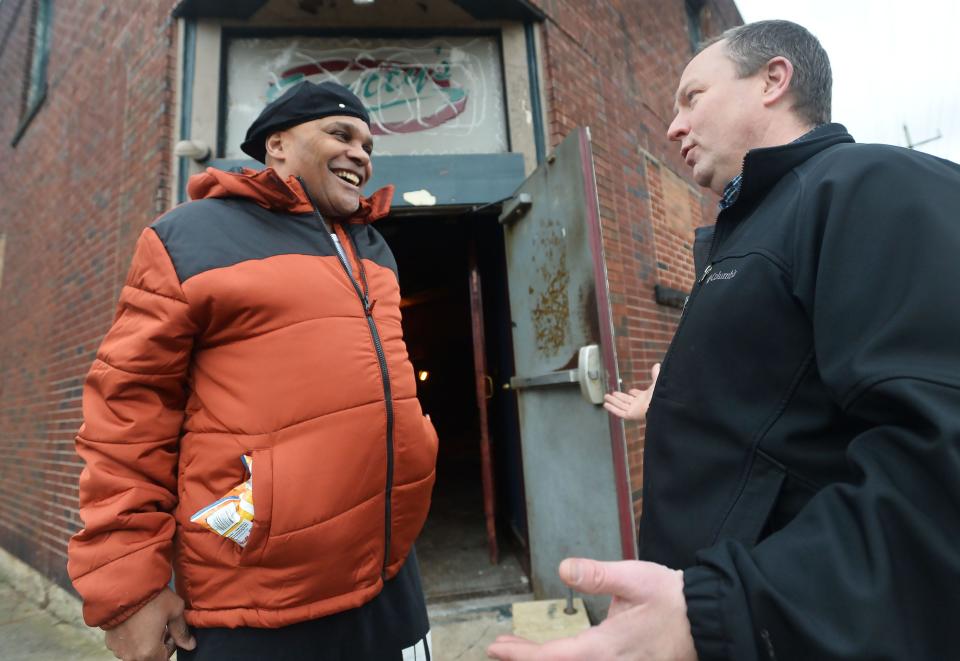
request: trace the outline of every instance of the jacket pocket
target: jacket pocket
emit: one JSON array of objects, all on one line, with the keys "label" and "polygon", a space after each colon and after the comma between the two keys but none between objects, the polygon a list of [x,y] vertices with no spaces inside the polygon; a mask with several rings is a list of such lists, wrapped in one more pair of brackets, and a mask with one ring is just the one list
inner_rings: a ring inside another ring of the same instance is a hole
[{"label": "jacket pocket", "polygon": [[715,536],[714,543],[726,539],[733,539],[751,548],[758,542],[779,497],[786,477],[785,467],[764,452],[756,451],[749,472],[742,488]]},{"label": "jacket pocket", "polygon": [[253,475],[252,479],[254,514],[253,525],[246,544],[243,548],[239,548],[239,565],[244,566],[258,565],[265,551],[270,533],[273,499],[273,457],[271,448],[265,448],[251,451],[253,458]]},{"label": "jacket pocket", "polygon": [[431,465],[435,467],[439,446],[439,437],[435,427],[430,419],[425,415],[421,415],[430,449]]}]

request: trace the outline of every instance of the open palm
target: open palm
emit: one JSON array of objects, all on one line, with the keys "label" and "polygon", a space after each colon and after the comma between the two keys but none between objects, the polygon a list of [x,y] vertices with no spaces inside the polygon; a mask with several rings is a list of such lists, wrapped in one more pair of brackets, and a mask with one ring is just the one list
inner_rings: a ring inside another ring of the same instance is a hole
[{"label": "open palm", "polygon": [[629,420],[644,420],[650,404],[660,370],[660,362],[651,367],[651,385],[645,389],[631,389],[626,392],[615,391],[604,396],[604,408],[611,413],[621,418]]}]

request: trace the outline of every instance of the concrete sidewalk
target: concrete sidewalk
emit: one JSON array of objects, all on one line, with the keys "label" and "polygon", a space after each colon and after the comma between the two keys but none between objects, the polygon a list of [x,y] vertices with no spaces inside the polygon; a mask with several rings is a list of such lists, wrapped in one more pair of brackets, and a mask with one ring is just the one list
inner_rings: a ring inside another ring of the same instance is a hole
[{"label": "concrete sidewalk", "polygon": [[[72,595],[47,581],[30,568],[0,549],[0,658],[4,661],[107,661],[116,658],[104,647],[102,633],[85,627],[80,618],[80,604]],[[437,661],[482,661],[487,658],[484,650],[498,634],[512,632],[511,602],[530,600],[530,592],[432,604],[428,606],[432,632],[433,658]]]},{"label": "concrete sidewalk", "polygon": [[[104,646],[98,634],[86,631],[75,622],[61,620],[15,589],[0,575],[0,657],[5,661],[107,661],[115,658]],[[511,632],[510,597],[497,597],[438,605],[430,608],[434,657],[438,661],[482,661],[486,659],[485,649],[498,634]],[[514,598],[529,599],[528,594]]]},{"label": "concrete sidewalk", "polygon": [[96,637],[80,628],[76,623],[61,619],[13,587],[6,576],[0,574],[0,657],[6,661],[105,661],[116,659]]}]

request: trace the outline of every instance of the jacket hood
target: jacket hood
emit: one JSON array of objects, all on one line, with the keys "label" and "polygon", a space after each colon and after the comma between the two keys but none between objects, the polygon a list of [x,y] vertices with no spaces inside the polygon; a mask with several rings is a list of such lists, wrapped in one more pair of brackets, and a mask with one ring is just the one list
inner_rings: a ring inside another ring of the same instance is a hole
[{"label": "jacket hood", "polygon": [[[264,208],[274,211],[298,214],[314,212],[314,208],[298,180],[292,175],[284,181],[271,167],[258,171],[245,167],[239,174],[208,167],[205,172],[190,177],[187,190],[191,200],[214,198],[245,198]],[[385,216],[389,213],[395,186],[389,185],[377,190],[369,197],[361,196],[359,209],[346,220],[355,223],[371,223]]]}]

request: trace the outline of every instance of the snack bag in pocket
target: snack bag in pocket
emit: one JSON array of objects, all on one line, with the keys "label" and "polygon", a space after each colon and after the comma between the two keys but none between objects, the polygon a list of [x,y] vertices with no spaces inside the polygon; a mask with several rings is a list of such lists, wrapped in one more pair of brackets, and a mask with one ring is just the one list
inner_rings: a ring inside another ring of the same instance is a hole
[{"label": "snack bag in pocket", "polygon": [[253,463],[252,456],[244,454],[241,458],[248,476],[246,480],[213,503],[201,509],[190,518],[191,522],[197,523],[219,535],[229,538],[244,548],[253,525],[254,512],[252,479]]}]

